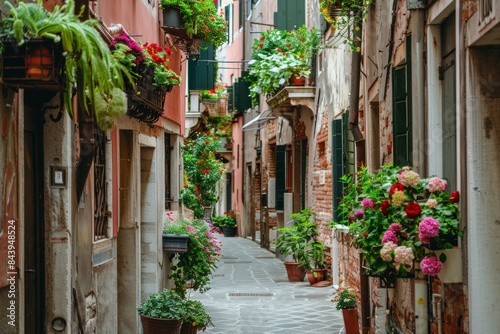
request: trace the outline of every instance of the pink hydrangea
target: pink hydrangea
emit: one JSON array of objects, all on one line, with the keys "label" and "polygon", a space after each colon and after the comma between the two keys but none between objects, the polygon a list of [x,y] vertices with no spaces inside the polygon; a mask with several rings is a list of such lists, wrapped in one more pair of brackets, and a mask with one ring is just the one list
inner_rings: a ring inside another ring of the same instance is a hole
[{"label": "pink hydrangea", "polygon": [[386,242],[388,243],[385,243],[380,251],[380,254],[383,261],[390,262],[393,260],[392,255],[392,253],[397,246],[395,243],[391,242]]},{"label": "pink hydrangea", "polygon": [[442,267],[442,263],[437,257],[433,256],[427,256],[429,257],[424,257],[420,263],[420,265],[422,272],[426,275],[435,276],[441,271]]},{"label": "pink hydrangea", "polygon": [[355,213],[355,217],[356,215],[357,219],[362,219],[364,215],[364,214],[363,210],[356,210]]},{"label": "pink hydrangea", "polygon": [[428,182],[429,191],[432,193],[437,192],[443,192],[446,190],[447,186],[447,181],[443,179],[436,177],[432,177]]},{"label": "pink hydrangea", "polygon": [[388,230],[392,231],[393,232],[398,232],[402,230],[402,225],[398,223],[393,223],[389,226]]},{"label": "pink hydrangea", "polygon": [[400,270],[399,269],[402,264],[404,266],[406,271],[408,272],[412,269],[414,256],[412,249],[409,247],[403,246],[399,246],[394,249],[394,256],[395,266],[396,270]]},{"label": "pink hydrangea", "polygon": [[370,209],[373,208],[374,202],[373,200],[368,198],[364,198],[362,201],[362,208],[366,210],[366,209]]},{"label": "pink hydrangea", "polygon": [[398,178],[398,182],[406,186],[414,187],[419,183],[420,179],[419,174],[411,170],[407,169],[404,169],[399,173]]},{"label": "pink hydrangea", "polygon": [[419,232],[418,236],[421,242],[425,244],[429,244],[430,242],[430,238],[433,237],[437,236],[439,233],[440,225],[439,221],[431,217],[425,217],[419,224]]},{"label": "pink hydrangea", "polygon": [[394,232],[391,230],[387,230],[384,234],[382,239],[382,243],[392,242],[396,244],[398,243],[398,239]]}]

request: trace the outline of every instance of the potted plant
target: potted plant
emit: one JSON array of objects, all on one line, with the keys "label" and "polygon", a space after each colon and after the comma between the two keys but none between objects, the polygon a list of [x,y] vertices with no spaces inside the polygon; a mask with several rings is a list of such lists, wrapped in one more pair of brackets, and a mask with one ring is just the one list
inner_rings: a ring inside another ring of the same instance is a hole
[{"label": "potted plant", "polygon": [[290,31],[273,29],[262,32],[260,37],[254,41],[252,55],[252,59],[249,63],[250,66],[248,80],[250,83],[250,94],[255,102],[257,95],[262,94],[266,95],[276,92],[282,85],[287,84],[292,76],[307,78],[310,76],[310,71],[312,59],[315,54],[320,47],[319,29],[313,29],[309,30],[303,25],[297,29]]},{"label": "potted plant", "polygon": [[213,89],[209,90],[202,90],[200,94],[201,98],[201,102],[204,104],[208,111],[209,115],[213,117],[220,116],[224,116],[226,113],[226,104],[228,95],[226,89],[224,85],[217,83]]},{"label": "potted plant", "polygon": [[348,287],[343,288],[339,288],[334,294],[334,298],[332,300],[332,302],[336,303],[336,310],[342,310],[344,322],[345,330],[346,334],[359,334],[359,329],[357,307],[360,297],[358,288]]},{"label": "potted plant", "polygon": [[326,260],[324,255],[325,249],[324,245],[319,241],[314,241],[309,243],[307,247],[305,252],[305,256],[306,262],[304,263],[304,267],[306,270],[306,276],[310,284],[312,285],[319,282],[325,280],[327,271],[326,266]]},{"label": "potted plant", "polygon": [[[173,290],[179,295],[184,298],[186,295],[186,287],[189,283],[194,291],[204,292],[208,290],[213,270],[217,267],[218,260],[221,255],[221,243],[215,235],[215,231],[211,229],[210,225],[201,220],[189,220],[181,218],[173,222],[169,222],[165,224],[165,231],[173,231],[174,230],[179,233],[188,235],[189,245],[185,253],[169,253],[170,267],[171,272],[168,278],[173,280],[174,287]],[[176,227],[172,230],[171,225]]]},{"label": "potted plant", "polygon": [[183,148],[184,170],[184,186],[181,190],[179,198],[187,208],[193,210],[195,218],[204,218],[205,207],[210,214],[212,206],[218,201],[217,185],[225,172],[224,164],[216,157],[215,153],[220,145],[220,140],[215,136],[211,136],[210,132],[203,134],[197,134],[193,137],[185,140]]},{"label": "potted plant", "polygon": [[213,325],[211,317],[206,311],[203,305],[200,301],[194,300],[186,300],[186,312],[181,329],[181,334],[195,334],[199,331],[204,331],[208,326]]},{"label": "potted plant", "polygon": [[[127,106],[126,95],[123,90],[125,81],[131,76],[126,67],[116,60],[96,29],[97,20],[88,20],[81,22],[75,12],[75,5],[74,0],[68,0],[62,7],[56,6],[53,12],[49,12],[43,8],[41,0],[34,3],[28,3],[20,2],[16,8],[8,0],[4,3],[9,9],[9,17],[3,20],[0,29],[2,37],[4,59],[8,58],[10,52],[26,52],[32,40],[43,39],[60,46],[60,52],[64,54],[64,87],[65,105],[68,112],[72,113],[73,85],[76,85],[79,104],[84,110],[94,112],[99,126],[103,129],[110,129],[113,125],[113,118],[126,114]],[[45,56],[40,62],[44,68],[50,67]],[[41,49],[32,53],[46,56],[48,51]],[[4,81],[9,81],[7,77],[8,73],[4,63]],[[21,70],[21,80],[25,72]],[[41,76],[45,72],[41,69]]]},{"label": "potted plant", "polygon": [[228,237],[232,237],[236,236],[237,232],[237,225],[236,216],[234,212],[230,210],[231,211],[225,211],[223,215],[217,216],[212,219],[214,226],[221,228],[224,235],[224,236]]},{"label": "potted plant", "polygon": [[372,0],[320,0],[320,10],[327,22],[331,24],[335,29],[343,38],[343,43],[348,44],[351,51],[359,52],[360,48],[356,45],[354,35],[355,31],[359,30],[367,14],[369,5],[374,1]]},{"label": "potted plant", "polygon": [[179,334],[183,322],[186,316],[186,300],[171,290],[166,289],[158,293],[154,293],[150,295],[149,299],[145,301],[139,306],[138,310],[141,320],[143,331],[144,334]]},{"label": "potted plant", "polygon": [[304,277],[304,270],[303,265],[307,262],[306,249],[309,243],[317,234],[317,227],[315,222],[311,220],[312,214],[309,207],[296,213],[290,215],[293,219],[293,225],[290,227],[279,228],[278,230],[279,234],[275,242],[276,250],[282,254],[292,255],[293,262],[285,261],[284,263],[286,268],[289,281],[302,281]]},{"label": "potted plant", "polygon": [[[216,1],[208,0],[160,0],[160,7],[165,11],[171,7],[175,7],[179,10],[181,17],[181,25],[185,30],[188,37],[202,39],[207,44],[213,44],[215,48],[220,46],[227,41],[227,23],[222,10],[218,13],[215,5]],[[168,19],[164,18],[164,25],[169,26]]]}]

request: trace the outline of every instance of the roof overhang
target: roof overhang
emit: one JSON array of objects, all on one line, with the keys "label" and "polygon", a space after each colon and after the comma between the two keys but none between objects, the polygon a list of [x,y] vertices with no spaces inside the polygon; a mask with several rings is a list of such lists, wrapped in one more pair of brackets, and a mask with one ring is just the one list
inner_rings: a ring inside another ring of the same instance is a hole
[{"label": "roof overhang", "polygon": [[272,111],[273,110],[269,109],[260,114],[256,117],[251,120],[244,125],[243,124],[242,131],[244,131],[259,130],[264,127],[266,122],[270,120],[277,118],[271,115]]}]

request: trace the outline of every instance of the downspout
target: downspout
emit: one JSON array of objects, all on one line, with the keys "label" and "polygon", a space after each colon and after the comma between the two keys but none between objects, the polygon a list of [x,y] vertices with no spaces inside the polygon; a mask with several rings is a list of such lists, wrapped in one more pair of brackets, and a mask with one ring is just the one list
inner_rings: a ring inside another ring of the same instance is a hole
[{"label": "downspout", "polygon": [[[363,134],[362,134],[358,124],[359,97],[360,87],[360,81],[361,51],[352,51],[351,54],[352,59],[351,68],[351,84],[350,99],[349,122],[349,128],[353,135],[355,143],[356,142],[363,139]],[[361,306],[361,316],[362,334],[368,334],[370,331],[370,302],[369,279],[367,275],[365,275],[363,267],[363,256],[360,256],[360,284]],[[356,50],[361,47],[362,27],[362,22],[359,29],[355,31],[353,37],[355,49]]]},{"label": "downspout", "polygon": [[[358,123],[359,96],[360,86],[360,72],[361,56],[360,52],[352,51],[351,54],[351,79],[350,100],[349,123],[349,127],[353,135],[355,143],[356,142],[364,138],[359,128]],[[355,31],[353,37],[355,48],[356,49],[361,46],[362,28],[362,24],[359,30]]]}]

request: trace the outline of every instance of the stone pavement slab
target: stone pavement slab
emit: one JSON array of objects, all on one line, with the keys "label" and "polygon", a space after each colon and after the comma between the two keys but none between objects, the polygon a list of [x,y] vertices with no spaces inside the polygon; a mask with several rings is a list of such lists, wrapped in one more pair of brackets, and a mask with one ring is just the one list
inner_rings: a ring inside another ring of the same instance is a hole
[{"label": "stone pavement slab", "polygon": [[342,313],[335,309],[335,305],[330,301],[334,290],[333,286],[321,287],[311,287],[306,278],[303,282],[288,282],[285,268],[282,261],[275,257],[274,253],[262,248],[259,244],[244,238],[219,236],[223,244],[222,251],[224,255],[220,261],[211,283],[211,289],[203,294],[197,293],[192,293],[190,298],[202,301],[213,320],[214,326],[208,327],[205,333],[214,334],[272,334],[343,333],[343,324]]}]

